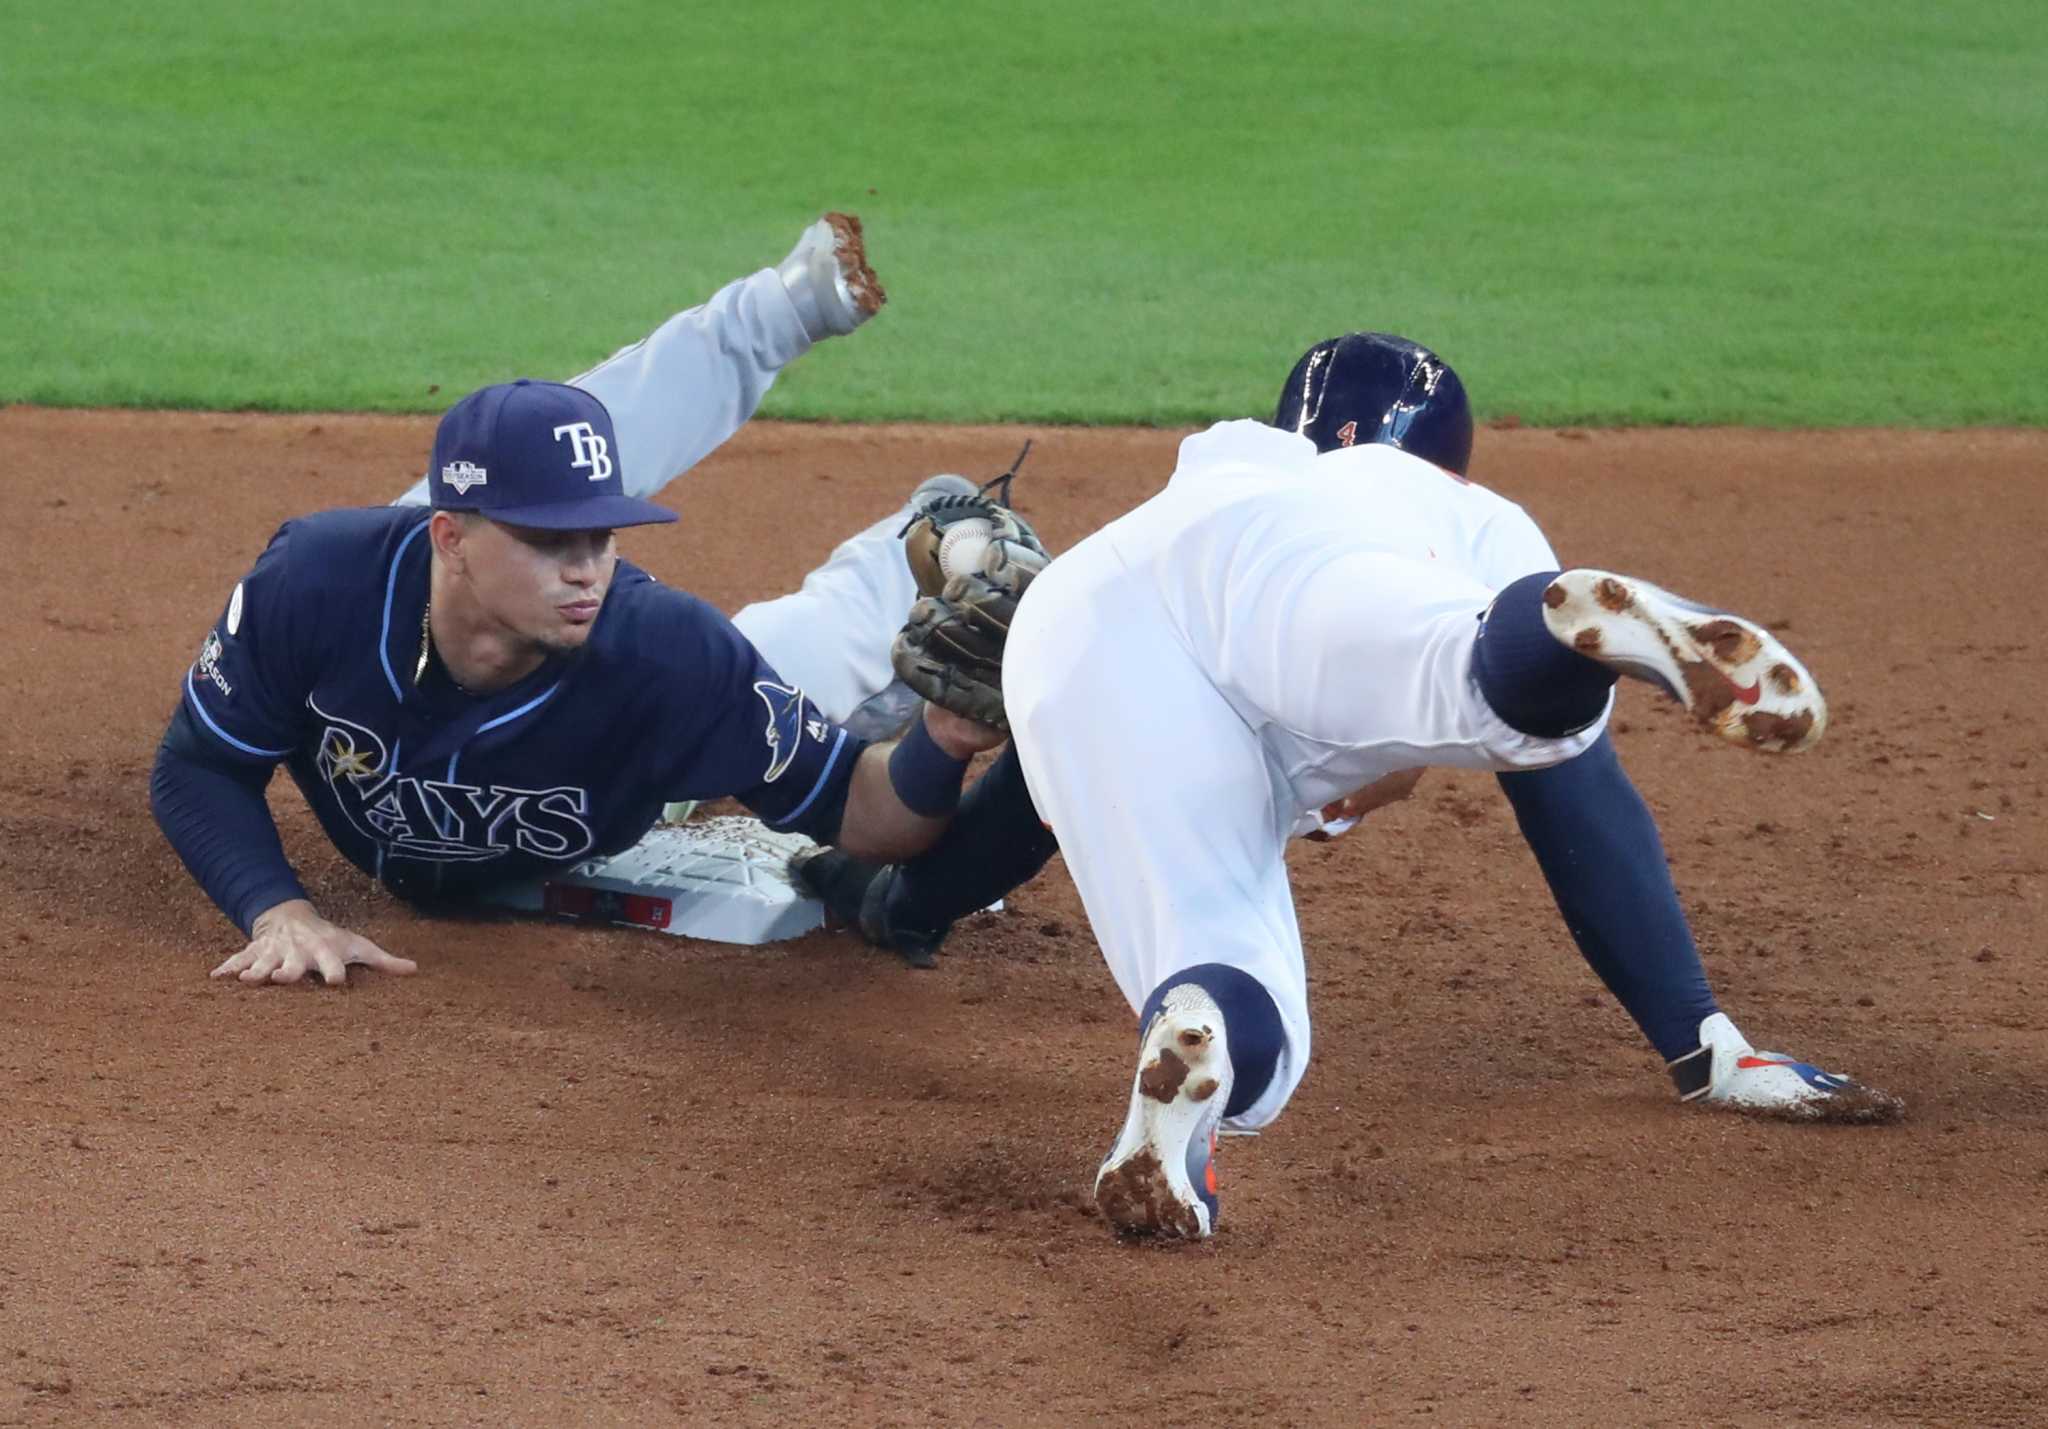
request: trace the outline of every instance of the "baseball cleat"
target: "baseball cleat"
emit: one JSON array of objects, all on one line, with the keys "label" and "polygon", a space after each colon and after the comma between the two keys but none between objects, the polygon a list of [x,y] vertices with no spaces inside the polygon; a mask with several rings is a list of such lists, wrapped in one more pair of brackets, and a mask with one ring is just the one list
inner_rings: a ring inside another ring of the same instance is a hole
[{"label": "baseball cleat", "polygon": [[1117,1233],[1199,1239],[1213,1234],[1219,1210],[1214,1164],[1215,1136],[1231,1091],[1233,1075],[1222,1016],[1214,1000],[1199,986],[1185,984],[1171,989],[1143,1035],[1126,1121],[1116,1144],[1102,1164],[1093,1187],[1097,1208]]},{"label": "baseball cleat", "polygon": [[880,310],[888,296],[866,258],[860,220],[854,215],[831,211],[803,231],[795,247],[776,269],[812,340],[848,334]]},{"label": "baseball cleat", "polygon": [[978,489],[975,483],[963,475],[942,473],[928,477],[917,486],[908,502],[908,510],[912,517],[924,514],[934,506],[944,504],[948,499],[972,498]]},{"label": "baseball cleat", "polygon": [[1765,628],[1741,617],[1695,603],[1639,579],[1582,568],[1561,573],[1544,591],[1545,622],[1552,635],[1570,648],[1619,672],[1659,685],[1681,703],[1705,729],[1733,743],[1759,751],[1785,753],[1804,751],[1819,741],[1828,723],[1826,704],[1817,683],[1801,663]]},{"label": "baseball cleat", "polygon": [[829,926],[852,929],[872,945],[897,953],[910,967],[926,969],[936,967],[936,952],[944,937],[898,931],[889,926],[886,914],[886,898],[895,873],[894,865],[873,865],[833,848],[820,847],[799,852],[790,859],[790,871],[797,884],[825,904]]},{"label": "baseball cleat", "polygon": [[1899,1098],[1779,1053],[1756,1051],[1726,1014],[1716,1013],[1701,1022],[1699,1049],[1667,1064],[1682,1101],[1721,1106],[1748,1114],[1785,1120],[1839,1123],[1882,1123],[1900,1120],[1905,1108]]}]

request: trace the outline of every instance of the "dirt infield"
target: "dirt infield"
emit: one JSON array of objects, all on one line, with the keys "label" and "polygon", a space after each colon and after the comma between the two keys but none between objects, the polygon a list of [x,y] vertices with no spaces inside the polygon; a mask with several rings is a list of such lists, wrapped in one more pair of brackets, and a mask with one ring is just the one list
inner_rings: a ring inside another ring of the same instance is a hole
[{"label": "dirt infield", "polygon": [[[213,984],[204,973],[240,942],[186,878],[148,816],[146,774],[183,670],[230,588],[280,519],[312,508],[384,501],[419,471],[430,420],[62,413],[0,410],[0,459],[19,607],[0,684],[0,1368],[0,1423],[1594,1423],[2034,1423],[2048,1410],[2048,779],[2047,434],[1482,433],[1475,474],[1531,508],[1568,562],[1609,563],[1740,608],[1781,628],[1832,694],[1835,724],[1815,754],[1774,763],[1709,743],[1637,686],[1623,694],[1619,746],[1660,818],[1680,886],[1723,1001],[1753,1036],[1904,1094],[1910,1118],[1895,1129],[1789,1128],[1676,1108],[1654,1057],[1577,957],[1490,778],[1443,774],[1345,840],[1292,853],[1318,1023],[1317,1062],[1279,1126],[1223,1148],[1223,1231],[1205,1246],[1164,1250],[1116,1244],[1093,1214],[1085,1188],[1123,1113],[1133,1029],[1058,862],[1000,915],[964,926],[933,973],[914,973],[836,933],[758,951],[537,922],[425,921],[376,891],[328,849],[287,780],[273,790],[288,845],[324,910],[422,965],[412,980],[361,974],[346,992]],[[1026,432],[757,425],[670,492],[684,523],[627,537],[630,557],[726,607],[789,588],[834,542],[932,470],[999,471]],[[1060,546],[1157,489],[1178,433],[1038,430],[1019,503]]]}]

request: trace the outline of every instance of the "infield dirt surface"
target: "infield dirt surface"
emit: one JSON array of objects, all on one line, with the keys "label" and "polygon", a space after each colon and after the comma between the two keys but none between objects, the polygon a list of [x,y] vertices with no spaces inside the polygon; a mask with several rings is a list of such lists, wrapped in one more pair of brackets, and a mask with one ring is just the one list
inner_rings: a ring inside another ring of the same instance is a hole
[{"label": "infield dirt surface", "polygon": [[[913,972],[840,932],[754,950],[560,923],[424,920],[379,892],[328,848],[287,779],[272,786],[287,845],[325,912],[422,965],[413,979],[359,973],[346,990],[241,987],[205,975],[241,941],[186,877],[149,817],[146,776],[184,669],[231,588],[281,519],[321,507],[383,502],[420,471],[432,419],[0,411],[11,608],[0,715],[0,1424],[440,1423],[2034,1423],[2048,1401],[2048,672],[2047,434],[1482,431],[1475,475],[1530,508],[1566,561],[1624,569],[1771,623],[1829,690],[1834,723],[1814,754],[1776,762],[1713,744],[1640,685],[1622,693],[1621,753],[1660,819],[1677,880],[1723,1003],[1753,1038],[1902,1094],[1908,1120],[1891,1128],[1782,1127],[1676,1107],[1654,1055],[1578,958],[1491,778],[1439,772],[1345,840],[1292,850],[1317,1026],[1317,1057],[1289,1112],[1261,1138],[1223,1143],[1221,1234],[1193,1248],[1119,1245],[1092,1212],[1087,1185],[1125,1110],[1134,1032],[1058,860],[1002,913],[962,925],[933,972]],[[1018,502],[1058,549],[1158,489],[1179,432],[758,425],[669,490],[683,524],[627,536],[625,554],[726,609],[789,589],[836,542],[941,468],[992,475],[1033,435]]]}]

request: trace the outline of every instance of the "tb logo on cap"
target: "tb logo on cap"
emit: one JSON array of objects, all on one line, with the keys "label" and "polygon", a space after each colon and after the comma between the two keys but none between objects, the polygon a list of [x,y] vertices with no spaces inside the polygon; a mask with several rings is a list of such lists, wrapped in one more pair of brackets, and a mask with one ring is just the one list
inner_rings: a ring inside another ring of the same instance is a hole
[{"label": "tb logo on cap", "polygon": [[574,458],[570,464],[572,469],[590,469],[590,481],[604,481],[613,474],[614,466],[605,437],[597,433],[590,422],[578,422],[554,427],[553,436],[559,443],[566,433],[571,441]]}]

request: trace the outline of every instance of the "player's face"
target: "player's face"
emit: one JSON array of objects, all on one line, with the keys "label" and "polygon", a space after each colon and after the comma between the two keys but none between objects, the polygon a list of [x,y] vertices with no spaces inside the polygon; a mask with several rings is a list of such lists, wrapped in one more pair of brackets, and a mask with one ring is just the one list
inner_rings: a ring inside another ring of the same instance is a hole
[{"label": "player's face", "polygon": [[554,531],[479,520],[466,535],[467,572],[481,607],[503,628],[545,650],[561,653],[576,650],[588,639],[617,565],[613,531]]}]

